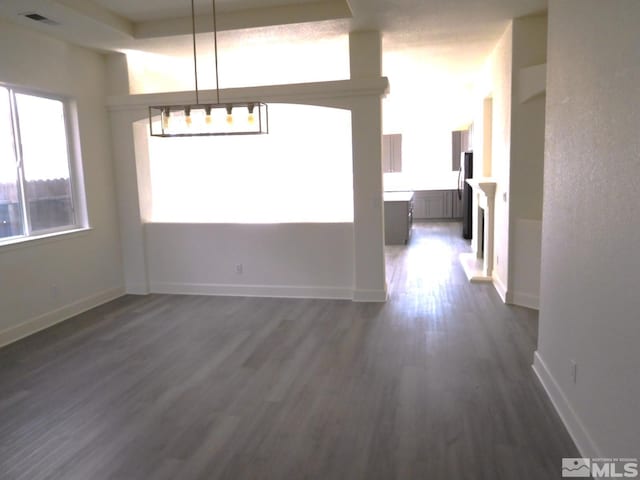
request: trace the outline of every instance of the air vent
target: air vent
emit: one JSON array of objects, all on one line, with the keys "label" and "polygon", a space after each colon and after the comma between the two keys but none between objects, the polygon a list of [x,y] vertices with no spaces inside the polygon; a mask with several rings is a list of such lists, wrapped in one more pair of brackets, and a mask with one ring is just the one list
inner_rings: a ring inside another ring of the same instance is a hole
[{"label": "air vent", "polygon": [[37,22],[42,23],[49,25],[59,25],[59,23],[55,21],[44,16],[34,12],[29,12],[31,13],[26,13],[20,14],[23,16]]}]

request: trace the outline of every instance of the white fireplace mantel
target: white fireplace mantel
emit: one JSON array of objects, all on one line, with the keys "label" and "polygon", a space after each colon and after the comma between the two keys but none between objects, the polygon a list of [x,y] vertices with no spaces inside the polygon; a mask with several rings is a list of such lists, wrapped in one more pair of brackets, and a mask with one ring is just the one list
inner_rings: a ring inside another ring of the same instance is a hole
[{"label": "white fireplace mantel", "polygon": [[473,188],[474,194],[478,194],[481,198],[486,199],[495,199],[496,181],[490,178],[484,178],[476,179],[472,178],[465,181]]},{"label": "white fireplace mantel", "polygon": [[[496,182],[493,178],[466,179],[473,191],[473,208],[478,212],[474,217],[473,239],[472,244],[473,253],[464,253],[460,255],[460,260],[467,276],[471,282],[488,282],[492,281],[494,241],[494,221]],[[480,220],[484,217],[484,227]],[[483,234],[483,242],[478,240]]]}]

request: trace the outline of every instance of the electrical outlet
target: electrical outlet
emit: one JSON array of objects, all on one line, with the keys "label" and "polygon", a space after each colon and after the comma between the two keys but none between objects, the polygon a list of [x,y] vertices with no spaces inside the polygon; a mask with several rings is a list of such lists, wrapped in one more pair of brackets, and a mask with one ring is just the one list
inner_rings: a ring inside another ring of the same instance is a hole
[{"label": "electrical outlet", "polygon": [[50,291],[51,297],[54,301],[55,300],[58,298],[59,294],[58,286],[54,284],[52,286],[51,284]]},{"label": "electrical outlet", "polygon": [[243,272],[243,264],[236,264],[235,268],[236,274],[242,274]]},{"label": "electrical outlet", "polygon": [[500,256],[496,255],[496,265],[499,265],[499,257]]},{"label": "electrical outlet", "polygon": [[577,382],[577,365],[575,361],[574,360],[570,360],[570,372],[573,383],[576,384]]}]

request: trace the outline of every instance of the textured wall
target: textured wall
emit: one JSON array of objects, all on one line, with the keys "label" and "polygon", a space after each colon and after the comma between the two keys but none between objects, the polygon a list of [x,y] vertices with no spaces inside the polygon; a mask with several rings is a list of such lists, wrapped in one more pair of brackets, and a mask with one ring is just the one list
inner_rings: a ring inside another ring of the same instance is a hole
[{"label": "textured wall", "polygon": [[[547,95],[539,345],[535,366],[584,455],[640,456],[640,419],[638,415],[640,343],[640,212],[637,207],[640,196],[640,138],[638,134],[640,87],[640,3],[635,0],[564,0],[550,2],[549,19]],[[577,383],[572,381],[570,360],[577,363]]]}]

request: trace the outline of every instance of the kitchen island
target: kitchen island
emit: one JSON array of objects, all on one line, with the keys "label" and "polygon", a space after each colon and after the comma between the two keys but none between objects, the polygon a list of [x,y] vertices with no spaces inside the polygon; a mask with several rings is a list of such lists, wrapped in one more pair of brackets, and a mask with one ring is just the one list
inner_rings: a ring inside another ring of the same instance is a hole
[{"label": "kitchen island", "polygon": [[413,192],[384,192],[384,213],[385,235],[385,245],[391,245],[406,244],[410,237],[413,215]]},{"label": "kitchen island", "polygon": [[410,175],[406,173],[388,173],[384,175],[384,193],[394,192],[399,193],[413,192],[413,220],[458,220],[462,218],[462,202],[458,195],[458,171],[446,172],[431,173],[423,172]]}]

